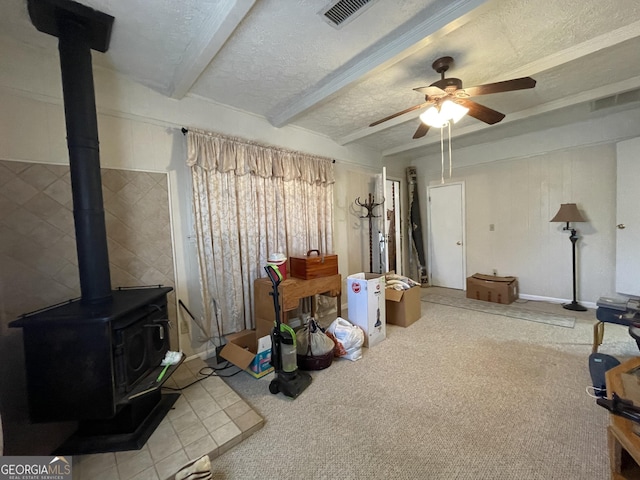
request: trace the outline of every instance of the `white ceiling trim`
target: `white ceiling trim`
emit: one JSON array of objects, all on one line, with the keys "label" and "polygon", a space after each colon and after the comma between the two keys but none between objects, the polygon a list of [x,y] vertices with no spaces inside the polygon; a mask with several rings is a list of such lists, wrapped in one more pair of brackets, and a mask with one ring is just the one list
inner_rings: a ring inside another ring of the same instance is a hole
[{"label": "white ceiling trim", "polygon": [[[327,80],[303,93],[283,107],[279,107],[277,112],[267,113],[267,118],[272,125],[279,128],[287,124],[306,111],[367,74],[382,70],[402,60],[428,44],[434,38],[429,38],[448,25],[450,28],[447,33],[463,25],[473,18],[470,13],[487,1],[485,0],[457,0],[447,4],[442,10],[390,41],[385,41],[380,47],[368,49],[369,53],[356,57],[354,61],[337,70]],[[480,11],[475,11],[473,15],[479,15]]]},{"label": "white ceiling trim", "polygon": [[[580,44],[555,53],[530,63],[522,67],[502,75],[501,78],[517,78],[527,76],[535,77],[536,74],[543,72],[597,52],[604,49],[609,48],[628,40],[638,37],[640,33],[640,22],[635,22],[626,26],[591,39]],[[373,127],[366,126],[335,140],[338,144],[343,146],[384,130],[418,118],[422,110],[415,110]],[[600,97],[593,96],[582,101],[586,101]],[[516,114],[509,114],[508,119],[513,119]],[[596,93],[601,89],[595,89],[590,91]],[[402,146],[396,148],[403,148]]]},{"label": "white ceiling trim", "polygon": [[257,0],[226,0],[219,2],[204,22],[205,26],[196,37],[194,43],[190,44],[181,62],[176,68],[173,74],[169,96],[176,99],[181,99],[187,94],[199,77],[218,53]]},{"label": "white ceiling trim", "polygon": [[[640,88],[640,75],[632,78],[613,84],[603,86],[571,96],[547,103],[511,114],[504,119],[500,124],[503,124],[554,111],[573,105],[590,101],[596,98],[602,98],[622,92]],[[430,145],[440,141],[439,137],[433,136],[406,143],[402,145],[383,151],[383,157],[394,155],[418,148]],[[476,132],[492,127],[483,123],[479,123],[458,129],[453,128],[452,130],[456,135],[460,136]]]}]

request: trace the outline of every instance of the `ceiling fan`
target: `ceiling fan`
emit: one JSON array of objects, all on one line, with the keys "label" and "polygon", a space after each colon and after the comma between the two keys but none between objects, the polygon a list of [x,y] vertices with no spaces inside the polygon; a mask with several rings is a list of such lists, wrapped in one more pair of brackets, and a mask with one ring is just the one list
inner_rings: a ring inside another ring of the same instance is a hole
[{"label": "ceiling fan", "polygon": [[[493,83],[464,88],[460,79],[454,78],[445,78],[445,73],[453,63],[453,58],[446,56],[436,60],[432,65],[433,69],[441,75],[441,79],[425,87],[414,88],[415,91],[425,94],[425,102],[414,106],[386,117],[370,124],[370,127],[374,126],[409,112],[430,106],[434,106],[439,110],[441,106],[447,99],[468,109],[468,115],[491,125],[500,122],[505,116],[504,114],[470,100],[469,97],[532,88],[536,85],[536,81],[530,77],[525,77]],[[430,127],[422,121],[413,136],[414,140],[425,136]]]}]

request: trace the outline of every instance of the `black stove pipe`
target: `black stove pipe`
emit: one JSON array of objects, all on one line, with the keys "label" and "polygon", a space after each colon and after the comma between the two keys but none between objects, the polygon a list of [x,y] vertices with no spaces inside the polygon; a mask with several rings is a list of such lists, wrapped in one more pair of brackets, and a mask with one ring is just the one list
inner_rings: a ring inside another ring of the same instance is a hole
[{"label": "black stove pipe", "polygon": [[95,41],[95,32],[82,16],[64,10],[61,6],[83,7],[71,2],[53,0],[49,3],[31,0],[29,7],[34,24],[40,29],[45,21],[47,32],[58,36],[70,168],[77,253],[82,304],[97,304],[112,300],[105,219],[102,193],[97,122],[91,53],[91,43]]}]

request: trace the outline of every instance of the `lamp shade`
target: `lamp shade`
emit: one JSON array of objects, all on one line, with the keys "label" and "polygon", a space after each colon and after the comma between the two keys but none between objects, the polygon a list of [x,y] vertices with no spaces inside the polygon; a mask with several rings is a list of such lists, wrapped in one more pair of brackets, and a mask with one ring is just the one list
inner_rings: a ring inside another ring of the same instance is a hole
[{"label": "lamp shade", "polygon": [[441,109],[441,113],[445,118],[450,120],[456,123],[468,113],[469,109],[452,101],[448,100],[442,103]]},{"label": "lamp shade", "polygon": [[450,120],[456,123],[470,110],[463,106],[448,100],[443,102],[441,106],[432,106],[420,115],[420,118],[422,122],[431,127],[438,128],[442,128],[448,125]]},{"label": "lamp shade", "polygon": [[550,221],[551,222],[573,223],[576,222],[584,222],[586,221],[578,209],[576,203],[570,203],[566,204],[561,204],[559,211],[556,214]]},{"label": "lamp shade", "polygon": [[438,128],[442,128],[448,124],[448,119],[444,117],[438,109],[434,105],[420,115],[420,118],[423,123],[431,127]]}]

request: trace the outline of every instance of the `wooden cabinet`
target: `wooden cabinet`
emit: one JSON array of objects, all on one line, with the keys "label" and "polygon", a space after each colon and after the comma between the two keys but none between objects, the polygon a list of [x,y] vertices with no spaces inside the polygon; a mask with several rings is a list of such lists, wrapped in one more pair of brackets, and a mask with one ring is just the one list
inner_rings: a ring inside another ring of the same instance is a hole
[{"label": "wooden cabinet", "polygon": [[[301,298],[312,297],[312,307],[311,316],[315,317],[316,310],[315,295],[322,294],[337,298],[337,316],[341,316],[341,295],[342,279],[340,274],[306,280],[295,278],[290,278],[282,281],[278,288],[281,320],[286,322],[289,312],[298,307]],[[254,281],[254,294],[255,314],[257,318],[262,318],[266,320],[275,320],[275,313],[274,302],[272,294],[273,288],[271,281],[267,278],[261,278]]]},{"label": "wooden cabinet", "polygon": [[[640,430],[640,424],[617,415],[611,414],[608,430],[608,444],[611,474],[611,478],[616,480],[627,479],[640,479],[640,438],[636,432]],[[622,374],[640,366],[640,357],[636,357],[615,367],[606,372],[607,393],[610,399],[614,391],[621,398],[626,398],[623,383],[621,378]]]}]

